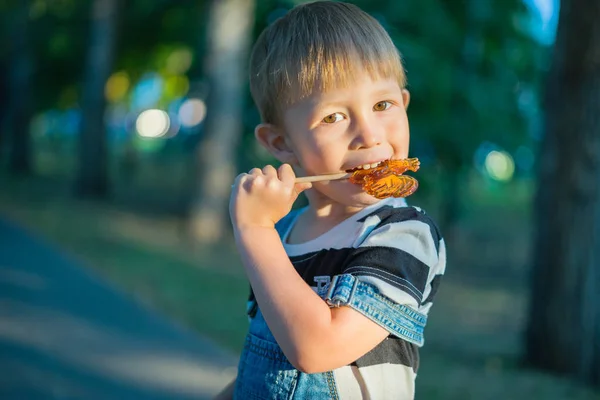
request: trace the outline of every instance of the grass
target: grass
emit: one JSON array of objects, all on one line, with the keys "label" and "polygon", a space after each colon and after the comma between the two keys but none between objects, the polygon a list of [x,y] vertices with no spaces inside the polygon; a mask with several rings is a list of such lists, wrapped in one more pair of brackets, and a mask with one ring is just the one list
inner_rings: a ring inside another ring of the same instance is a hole
[{"label": "grass", "polygon": [[[446,235],[448,242],[448,271],[432,311],[426,332],[427,342],[423,350],[417,385],[417,398],[430,400],[507,399],[591,400],[600,398],[600,394],[573,381],[525,368],[520,364],[522,331],[526,319],[530,225],[527,204],[531,195],[531,185],[517,182],[509,187],[495,187],[474,178],[465,195],[469,199],[463,219]],[[244,310],[248,286],[232,243],[228,241],[210,249],[191,246],[183,237],[181,220],[168,214],[149,215],[126,209],[117,204],[76,201],[56,190],[54,181],[48,188],[47,180],[6,180],[0,193],[0,213],[7,215],[47,238],[156,310],[188,326],[234,352],[239,352],[247,326]]]}]

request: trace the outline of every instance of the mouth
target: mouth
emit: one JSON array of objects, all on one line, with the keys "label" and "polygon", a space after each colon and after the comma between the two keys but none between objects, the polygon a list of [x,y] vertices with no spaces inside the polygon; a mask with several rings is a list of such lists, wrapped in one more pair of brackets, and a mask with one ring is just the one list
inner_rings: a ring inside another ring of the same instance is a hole
[{"label": "mouth", "polygon": [[345,172],[350,173],[361,170],[367,170],[378,167],[379,166],[386,160],[376,162],[372,163],[367,163],[348,169],[345,170]]}]

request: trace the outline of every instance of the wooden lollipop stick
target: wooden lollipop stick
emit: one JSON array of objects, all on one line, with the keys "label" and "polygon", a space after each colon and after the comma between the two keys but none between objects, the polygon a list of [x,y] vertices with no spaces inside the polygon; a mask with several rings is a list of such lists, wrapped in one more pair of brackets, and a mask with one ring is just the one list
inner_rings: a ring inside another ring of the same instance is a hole
[{"label": "wooden lollipop stick", "polygon": [[297,178],[295,179],[295,183],[300,183],[313,182],[322,181],[335,180],[348,178],[353,175],[350,173],[339,173],[335,174],[329,174],[323,175],[309,176]]}]

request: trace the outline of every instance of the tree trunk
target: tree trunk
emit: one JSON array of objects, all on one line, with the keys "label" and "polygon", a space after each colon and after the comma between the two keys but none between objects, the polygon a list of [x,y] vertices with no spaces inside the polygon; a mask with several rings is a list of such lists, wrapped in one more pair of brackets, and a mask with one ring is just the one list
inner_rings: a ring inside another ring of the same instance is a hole
[{"label": "tree trunk", "polygon": [[192,233],[196,241],[203,243],[213,243],[223,237],[228,223],[227,213],[229,196],[236,169],[235,149],[242,135],[246,77],[245,73],[248,62],[248,52],[254,19],[255,0],[212,0],[207,35],[207,52],[205,56],[205,71],[209,86],[209,92],[207,102],[207,114],[204,130],[204,137],[198,148],[196,170],[199,187],[192,204],[190,220]]},{"label": "tree trunk", "polygon": [[598,0],[562,0],[557,37],[545,100],[545,136],[542,143],[540,158],[538,188],[535,201],[536,232],[534,237],[532,289],[528,327],[526,337],[526,361],[537,367],[574,376],[588,383],[600,386],[600,103],[597,98],[600,90],[600,8]]},{"label": "tree trunk", "polygon": [[78,174],[75,188],[77,195],[82,197],[97,198],[105,197],[108,193],[108,174],[106,129],[104,119],[106,104],[104,94],[105,84],[110,75],[113,61],[118,11],[120,0],[94,0],[92,6],[91,29],[82,99],[82,120],[78,152],[79,158]]},{"label": "tree trunk", "polygon": [[12,51],[12,61],[9,65],[9,80],[8,84],[10,95],[10,108],[7,119],[8,130],[10,134],[10,149],[8,162],[10,171],[16,174],[25,175],[31,173],[31,139],[29,128],[32,107],[31,102],[31,82],[33,70],[33,64],[31,46],[29,42],[29,13],[30,1],[23,0],[16,6],[13,26],[10,32]]}]

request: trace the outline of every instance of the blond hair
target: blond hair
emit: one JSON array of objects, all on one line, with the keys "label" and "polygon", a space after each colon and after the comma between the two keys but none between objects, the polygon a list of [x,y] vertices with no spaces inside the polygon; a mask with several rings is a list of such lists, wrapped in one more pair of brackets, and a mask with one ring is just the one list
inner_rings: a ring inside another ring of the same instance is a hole
[{"label": "blond hair", "polygon": [[280,123],[281,112],[288,106],[308,96],[316,90],[325,91],[337,87],[346,87],[356,79],[356,75],[362,68],[374,79],[379,77],[396,79],[401,87],[405,87],[406,79],[400,54],[386,31],[376,19],[352,4],[329,1],[318,1],[297,6],[264,30],[259,37],[253,48],[250,60],[250,87],[253,99],[260,112],[263,123]]}]

